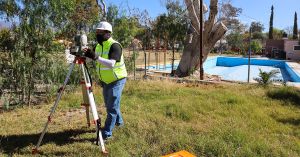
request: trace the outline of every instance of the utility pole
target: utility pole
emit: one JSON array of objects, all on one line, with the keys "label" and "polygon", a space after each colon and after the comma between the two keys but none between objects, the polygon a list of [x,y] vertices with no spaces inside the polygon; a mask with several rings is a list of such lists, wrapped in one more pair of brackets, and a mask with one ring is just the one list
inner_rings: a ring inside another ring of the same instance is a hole
[{"label": "utility pole", "polygon": [[204,75],[203,64],[203,0],[200,0],[200,29],[199,33],[200,39],[200,58],[199,56],[200,64],[200,80],[203,80]]},{"label": "utility pole", "polygon": [[251,59],[251,38],[252,30],[250,25],[249,36],[249,45],[248,60],[248,77],[247,81],[249,84],[250,80],[250,66],[251,68],[250,64],[251,65],[250,61],[251,63],[250,57]]}]

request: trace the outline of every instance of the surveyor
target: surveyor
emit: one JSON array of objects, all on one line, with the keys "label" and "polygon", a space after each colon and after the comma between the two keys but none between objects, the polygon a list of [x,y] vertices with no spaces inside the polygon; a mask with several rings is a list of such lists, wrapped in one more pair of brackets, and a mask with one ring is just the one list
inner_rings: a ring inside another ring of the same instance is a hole
[{"label": "surveyor", "polygon": [[94,50],[89,48],[85,49],[84,48],[85,56],[92,59],[96,62],[97,72],[99,76],[100,82],[103,89],[103,94],[107,115],[104,128],[102,130],[102,134],[104,141],[112,137],[112,133],[115,125],[120,126],[125,125],[120,110],[120,106],[122,91],[126,82],[127,73],[124,61],[121,44],[112,38],[112,25],[105,21],[102,22],[100,22],[96,29],[96,34],[97,44]]}]

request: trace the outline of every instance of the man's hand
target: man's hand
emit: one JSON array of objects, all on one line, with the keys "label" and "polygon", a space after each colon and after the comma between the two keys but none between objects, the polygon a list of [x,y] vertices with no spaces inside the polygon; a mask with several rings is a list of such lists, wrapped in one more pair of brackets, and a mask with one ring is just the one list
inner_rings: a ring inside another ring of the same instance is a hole
[{"label": "man's hand", "polygon": [[91,60],[95,60],[98,59],[98,55],[96,54],[95,53],[95,52],[88,48],[84,48],[83,50],[84,52],[84,56],[93,59]]}]

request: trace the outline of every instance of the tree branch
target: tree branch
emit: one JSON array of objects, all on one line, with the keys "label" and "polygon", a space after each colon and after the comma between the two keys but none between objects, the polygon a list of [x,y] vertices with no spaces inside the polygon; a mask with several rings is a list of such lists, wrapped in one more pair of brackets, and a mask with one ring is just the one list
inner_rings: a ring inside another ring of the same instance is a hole
[{"label": "tree branch", "polygon": [[[201,17],[200,14],[200,0],[195,0],[195,5],[194,3],[196,14],[197,12],[197,17],[200,18]],[[206,5],[204,3],[203,6],[203,14],[207,13],[208,11],[208,9]],[[203,16],[202,17],[203,19]]]},{"label": "tree branch", "polygon": [[210,12],[208,20],[205,22],[204,31],[204,39],[209,37],[210,36],[209,34],[211,33],[214,23],[215,25],[215,20],[218,10],[218,0],[210,0]]},{"label": "tree branch", "polygon": [[198,32],[199,35],[200,26],[200,22],[195,9],[195,5],[194,7],[195,4],[193,0],[185,0],[185,5],[186,3],[187,8],[192,24],[192,25],[194,28],[196,32]]}]

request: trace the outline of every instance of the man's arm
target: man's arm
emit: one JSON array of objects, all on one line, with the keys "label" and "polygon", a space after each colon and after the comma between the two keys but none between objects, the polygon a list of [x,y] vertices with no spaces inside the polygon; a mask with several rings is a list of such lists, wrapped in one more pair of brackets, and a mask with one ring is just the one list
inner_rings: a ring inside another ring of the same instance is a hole
[{"label": "man's arm", "polygon": [[120,45],[116,43],[113,43],[109,51],[109,59],[106,59],[97,55],[95,52],[95,48],[94,51],[92,51],[89,49],[85,49],[85,56],[86,56],[93,59],[106,66],[109,68],[113,68],[116,62],[119,62],[121,58],[122,53],[122,49]]},{"label": "man's arm", "polygon": [[116,62],[120,62],[121,57],[122,53],[122,49],[120,45],[117,43],[115,43],[111,45],[109,52],[109,59],[105,59],[101,57],[98,57],[97,61],[106,66],[110,68],[113,68]]},{"label": "man's arm", "polygon": [[109,59],[115,60],[116,62],[120,62],[122,53],[122,49],[120,45],[121,44],[115,43],[111,45],[109,52]]},{"label": "man's arm", "polygon": [[98,57],[96,60],[100,63],[108,67],[109,68],[113,68],[116,62],[116,60],[112,59],[105,59],[99,56]]}]

